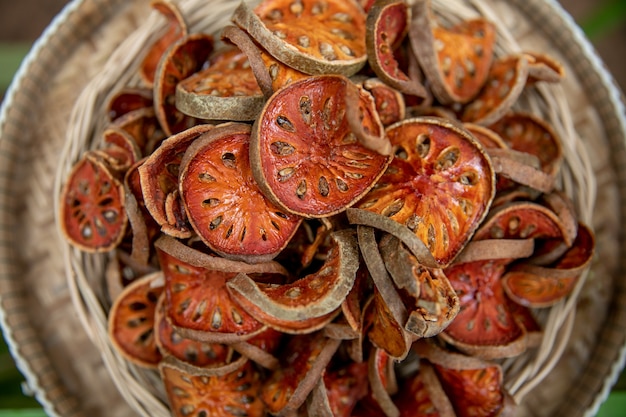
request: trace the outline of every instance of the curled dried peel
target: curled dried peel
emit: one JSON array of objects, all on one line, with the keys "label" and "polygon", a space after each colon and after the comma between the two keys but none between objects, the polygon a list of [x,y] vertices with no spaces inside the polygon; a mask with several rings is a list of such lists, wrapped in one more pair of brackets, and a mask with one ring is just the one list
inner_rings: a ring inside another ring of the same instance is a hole
[{"label": "curled dried peel", "polygon": [[365,49],[365,14],[358,4],[351,0],[333,0],[322,3],[311,0],[288,1],[284,0],[265,0],[252,9],[242,2],[235,11],[231,19],[243,29],[274,57],[287,65],[307,74],[324,74],[335,73],[349,76],[359,71],[367,61],[367,55]]},{"label": "curled dried peel", "polygon": [[[384,174],[370,192],[356,204],[356,208],[373,212],[397,222],[417,237],[430,251],[436,262],[426,266],[432,267],[448,265],[466,244],[488,211],[495,192],[495,176],[489,159],[470,133],[445,119],[423,117],[404,120],[387,128],[387,134],[395,150],[395,157]],[[415,252],[421,262],[422,256]],[[406,243],[402,237],[395,234]]]},{"label": "curled dried peel", "polygon": [[291,283],[285,284],[279,286],[257,283],[245,275],[239,275],[228,281],[228,288],[237,300],[244,298],[266,314],[273,316],[278,320],[293,321],[305,320],[324,316],[331,313],[339,308],[354,284],[359,261],[355,238],[349,229],[331,234],[334,244],[326,260],[318,271],[301,278]]},{"label": "curled dried peel", "polygon": [[451,403],[444,391],[432,365],[426,360],[419,361],[419,372],[412,376],[407,380],[403,381],[399,392],[393,399],[400,412],[399,417],[411,417],[415,415],[430,417],[456,417]]},{"label": "curled dried peel", "polygon": [[445,28],[438,24],[434,18],[429,0],[417,0],[413,6],[413,20],[409,30],[411,45],[415,56],[419,62],[429,82],[433,93],[441,103],[467,103],[477,95],[485,83],[493,60],[493,52],[495,44],[495,28],[493,24],[485,19],[466,20],[451,28]]}]

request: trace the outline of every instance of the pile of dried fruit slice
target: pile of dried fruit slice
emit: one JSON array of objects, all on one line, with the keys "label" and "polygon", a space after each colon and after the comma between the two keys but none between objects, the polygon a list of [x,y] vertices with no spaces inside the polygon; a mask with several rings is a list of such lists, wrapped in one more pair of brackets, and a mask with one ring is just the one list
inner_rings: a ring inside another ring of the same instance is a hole
[{"label": "pile of dried fruit slice", "polygon": [[[564,75],[557,61],[533,52],[497,57],[494,24],[482,18],[450,25],[438,20],[428,1],[378,0],[262,0],[254,9],[242,3],[220,35],[227,47],[214,50],[213,35],[189,32],[181,13],[172,2],[152,2],[169,22],[167,33],[149,47],[139,69],[143,84],[117,92],[107,107],[109,122],[99,148],[86,152],[70,172],[61,199],[59,219],[68,242],[84,252],[112,252],[109,324],[110,339],[120,354],[139,366],[160,369],[173,415],[292,416],[507,415],[516,406],[503,384],[504,375],[498,359],[520,356],[539,341],[542,326],[533,312],[559,303],[571,293],[593,257],[594,231],[579,221],[571,202],[556,186],[563,158],[558,134],[543,117],[517,105],[521,93],[541,83],[558,82]],[[122,281],[119,263],[132,272]]]}]

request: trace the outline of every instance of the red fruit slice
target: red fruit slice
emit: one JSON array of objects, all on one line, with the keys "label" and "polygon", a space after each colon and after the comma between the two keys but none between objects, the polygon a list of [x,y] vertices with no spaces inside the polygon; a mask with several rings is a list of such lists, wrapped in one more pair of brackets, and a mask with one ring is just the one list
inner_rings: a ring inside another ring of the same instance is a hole
[{"label": "red fruit slice", "polygon": [[191,227],[186,223],[186,216],[181,216],[184,211],[181,201],[177,204],[181,217],[182,223],[169,223],[166,209],[167,197],[174,192],[178,192],[180,163],[185,152],[191,143],[203,133],[214,127],[208,124],[193,127],[171,137],[164,141],[159,148],[148,157],[139,169],[141,185],[146,207],[154,219],[161,227],[163,232],[176,237],[183,238],[190,237],[192,233]]},{"label": "red fruit slice", "polygon": [[388,416],[395,416],[399,415],[399,410],[392,400],[391,395],[397,393],[397,383],[393,370],[394,362],[388,354],[383,349],[373,349],[368,360],[368,377],[370,388],[370,395],[380,408]]},{"label": "red fruit slice", "polygon": [[348,365],[344,365],[337,369],[330,365],[311,393],[307,402],[307,410],[310,416],[315,415],[327,415],[337,417],[350,417],[354,408],[359,400],[365,396],[368,392],[367,363],[349,363]]},{"label": "red fruit slice", "polygon": [[72,245],[86,252],[107,252],[114,248],[122,241],[127,227],[128,219],[125,210],[125,203],[123,186],[111,173],[108,167],[98,158],[87,152],[73,167],[69,174],[61,195],[60,208],[60,225],[65,236]]},{"label": "red fruit slice", "polygon": [[243,357],[232,363],[219,367],[203,368],[187,365],[170,360],[162,362],[159,367],[173,416],[178,417],[194,416],[255,417],[265,416],[264,406],[259,397],[262,380],[261,374],[250,361]]},{"label": "red fruit slice", "polygon": [[491,125],[490,128],[499,134],[508,145],[511,148],[518,151],[528,153],[539,158],[542,170],[547,174],[553,177],[559,172],[563,156],[563,152],[560,140],[554,130],[548,123],[536,116],[526,113],[515,112],[505,115],[498,122]]},{"label": "red fruit slice", "polygon": [[384,126],[388,126],[405,118],[406,110],[405,102],[403,94],[399,91],[391,87],[377,78],[369,78],[362,83],[364,88],[373,96],[376,108],[381,122]]},{"label": "red fruit slice", "polygon": [[514,415],[516,406],[512,398],[503,386],[503,371],[499,365],[476,358],[448,351],[423,338],[414,345],[415,351],[430,362],[431,362],[444,390],[453,406],[457,417],[492,417],[510,415]]},{"label": "red fruit slice", "polygon": [[162,56],[168,48],[178,40],[187,35],[187,25],[183,17],[181,12],[176,5],[168,1],[160,0],[152,0],[151,6],[163,15],[167,21],[167,26],[166,31],[149,49],[140,66],[139,73],[146,84],[151,87],[154,83],[156,70]]},{"label": "red fruit slice", "polygon": [[108,324],[108,331],[110,340],[119,353],[131,362],[144,367],[156,367],[162,357],[156,345],[154,332],[155,314],[158,299],[163,291],[163,286],[155,286],[156,280],[162,277],[161,272],[155,272],[139,279],[127,286],[113,304],[109,313]]},{"label": "red fruit slice", "polygon": [[[307,217],[325,217],[341,212],[354,203],[369,190],[384,171],[391,158],[361,146],[352,130],[348,118],[346,95],[349,89],[355,88],[346,77],[335,75],[325,75],[312,77],[294,82],[275,93],[268,101],[253,128],[250,146],[250,158],[254,177],[265,194],[286,210]],[[378,124],[370,118],[376,114],[374,108],[365,114],[362,124],[373,127]],[[373,104],[364,104],[367,109]]]},{"label": "red fruit slice", "polygon": [[408,31],[410,16],[410,9],[405,1],[397,0],[377,0],[367,14],[366,44],[368,52],[368,61],[371,68],[383,82],[405,94],[423,97],[427,94],[423,85],[417,80],[411,80],[401,69],[394,55],[394,50],[400,45]]},{"label": "red fruit slice", "polygon": [[116,119],[110,124],[114,127],[118,127],[129,133],[133,137],[143,156],[151,154],[158,146],[165,137],[157,119],[153,106],[140,108],[130,111]]},{"label": "red fruit slice", "polygon": [[180,191],[189,222],[198,235],[211,249],[225,257],[253,262],[265,261],[273,258],[284,248],[296,231],[301,221],[301,217],[282,211],[264,196],[253,178],[249,162],[249,145],[250,125],[232,123],[220,125],[197,139],[189,148],[182,159],[180,167]]},{"label": "red fruit slice", "polygon": [[359,5],[351,0],[329,0],[322,3],[312,0],[264,0],[252,10],[243,2],[234,12],[232,20],[243,29],[274,57],[291,67],[308,74],[322,74],[335,73],[350,76],[359,71],[365,65],[367,58],[365,43],[365,14]]},{"label": "red fruit slice", "polygon": [[393,399],[399,411],[399,417],[412,417],[416,416],[425,417],[456,417],[450,401],[446,395],[436,374],[432,365],[427,361],[423,360],[419,362],[419,372],[402,383],[398,394]]},{"label": "red fruit slice", "polygon": [[165,296],[161,296],[156,308],[155,321],[155,339],[157,347],[163,356],[173,356],[180,360],[199,367],[214,366],[227,363],[232,354],[232,350],[227,345],[214,343],[212,344],[200,342],[185,338],[178,333],[167,319],[164,304]]},{"label": "red fruit slice", "polygon": [[144,108],[152,108],[153,104],[152,95],[152,89],[144,88],[140,88],[126,87],[117,92],[109,101],[107,113],[110,121],[113,121],[126,114],[132,111]]},{"label": "red fruit slice", "polygon": [[[454,124],[442,119],[425,117],[404,120],[387,128],[387,134],[396,151],[394,159],[376,185],[356,206],[389,218],[407,229],[428,248],[439,266],[444,266],[450,263],[466,244],[488,211],[495,192],[495,178],[489,159],[470,133]],[[418,245],[408,243],[411,248]],[[395,235],[404,241],[403,236]]]},{"label": "red fruit slice", "polygon": [[260,396],[268,411],[273,414],[288,415],[295,412],[305,401],[307,397],[322,376],[331,359],[340,345],[340,341],[324,337],[322,332],[312,334],[292,336],[282,350],[283,354],[279,355],[281,362],[280,367],[272,373],[264,383]]},{"label": "red fruit slice", "polygon": [[211,58],[209,66],[199,71],[178,83],[176,87],[176,108],[186,114],[200,119],[242,121],[255,120],[265,101],[263,94],[252,71],[247,55],[237,48],[229,48],[222,51]]},{"label": "red fruit slice", "polygon": [[485,84],[493,59],[493,52],[495,44],[495,28],[492,23],[484,19],[466,20],[450,28],[445,28],[437,23],[432,12],[430,1],[421,0],[416,2],[413,7],[413,19],[409,31],[411,46],[429,82],[433,93],[442,104],[459,103],[466,103],[474,98]]},{"label": "red fruit slice", "polygon": [[257,283],[242,273],[228,282],[228,287],[234,299],[239,300],[244,299],[257,306],[251,313],[259,310],[280,320],[291,321],[305,320],[324,316],[331,313],[340,307],[353,285],[359,265],[359,260],[356,240],[351,230],[347,229],[330,234],[333,244],[326,260],[319,270],[288,284],[276,285]]},{"label": "red fruit slice", "polygon": [[[229,343],[248,339],[264,330],[264,326],[251,316],[231,299],[226,288],[226,282],[239,273],[221,262],[219,258],[200,253],[188,247],[186,252],[191,254],[184,260],[178,258],[173,250],[176,246],[163,245],[160,239],[156,243],[159,261],[165,276],[166,314],[174,328],[184,337],[205,342],[218,343]],[[251,267],[243,263],[241,271]]]},{"label": "red fruit slice", "polygon": [[595,242],[593,234],[587,226],[580,224],[578,230],[578,234],[573,244],[558,261],[548,267],[523,264],[513,267],[503,278],[503,285],[506,292],[514,301],[524,306],[536,308],[552,306],[570,294],[583,272],[589,265],[594,254]]},{"label": "red fruit slice", "polygon": [[156,73],[154,88],[154,107],[156,111],[156,115],[164,132],[169,136],[184,131],[198,123],[195,118],[187,116],[178,109],[176,97],[178,84],[202,68],[213,50],[213,36],[200,33],[186,36],[178,41],[169,48],[160,61]]},{"label": "red fruit slice", "polygon": [[498,121],[502,116],[508,112],[518,99],[525,86],[528,75],[528,61],[525,55],[515,55],[502,58],[494,62],[487,79],[484,88],[476,98],[464,108],[461,118],[464,122],[471,122],[488,126]]},{"label": "red fruit slice", "polygon": [[523,352],[527,346],[525,331],[515,319],[508,307],[509,303],[503,288],[501,278],[505,271],[508,260],[495,260],[471,262],[455,265],[446,269],[445,273],[458,296],[460,301],[460,310],[456,317],[441,335],[443,339],[452,344],[462,351],[475,356],[488,359],[515,356]]}]

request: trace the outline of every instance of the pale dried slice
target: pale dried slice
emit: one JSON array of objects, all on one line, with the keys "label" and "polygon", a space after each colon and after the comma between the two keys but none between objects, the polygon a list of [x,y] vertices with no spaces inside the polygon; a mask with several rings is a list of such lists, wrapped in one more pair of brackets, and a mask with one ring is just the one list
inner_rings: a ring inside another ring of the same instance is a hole
[{"label": "pale dried slice", "polygon": [[495,44],[495,26],[484,18],[465,20],[450,28],[445,28],[437,22],[431,9],[431,0],[417,0],[413,6],[413,18],[409,31],[411,45],[414,54],[421,66],[429,82],[433,93],[442,104],[461,103],[467,103],[477,95],[485,83],[493,60],[493,52]]},{"label": "pale dried slice", "polygon": [[[192,236],[192,229],[186,221],[180,224],[172,224],[168,221],[166,209],[166,200],[171,193],[179,189],[179,166],[185,151],[193,141],[203,133],[214,127],[208,124],[198,125],[170,137],[163,142],[156,151],[151,154],[139,168],[141,186],[146,207],[154,219],[161,227],[163,232],[179,238],[186,238]],[[182,208],[182,202],[178,202]]]},{"label": "pale dried slice", "polygon": [[247,358],[243,357],[227,365],[208,367],[195,367],[169,358],[159,365],[160,374],[164,383],[171,410],[174,417],[198,416],[249,417],[261,417],[265,416],[264,406],[259,396],[263,380],[261,374]]},{"label": "pale dried slice", "polygon": [[529,71],[527,85],[533,85],[539,82],[555,83],[559,82],[565,78],[566,74],[564,66],[557,60],[551,56],[543,53],[526,51],[524,54],[528,56],[529,62]]},{"label": "pale dried slice", "polygon": [[168,136],[179,133],[197,124],[196,118],[186,115],[177,108],[177,85],[183,80],[201,70],[213,50],[213,36],[206,34],[199,33],[189,35],[178,41],[169,48],[160,61],[156,72],[154,86],[154,108],[162,129]]},{"label": "pale dried slice", "polygon": [[[405,120],[388,127],[386,132],[395,150],[395,157],[384,174],[368,194],[357,203],[354,207],[376,213],[399,224],[397,229],[401,229],[426,246],[436,261],[435,265],[428,263],[428,267],[442,267],[449,264],[465,246],[488,211],[495,192],[495,175],[488,156],[470,133],[455,123],[440,118],[422,117]],[[410,243],[396,232],[386,230],[402,240],[412,251],[419,245]],[[414,252],[420,262],[425,260],[423,254]],[[374,224],[369,224],[373,227],[381,227]]]},{"label": "pale dried slice", "polygon": [[162,0],[151,0],[151,7],[160,12],[167,21],[167,25],[163,34],[151,45],[141,63],[139,69],[139,73],[146,85],[152,87],[159,62],[162,56],[169,47],[177,41],[187,35],[188,27],[180,10],[173,2]]},{"label": "pale dried slice", "polygon": [[464,108],[460,119],[464,122],[470,122],[483,125],[488,126],[496,122],[504,115],[508,112],[517,101],[525,86],[528,75],[528,58],[524,55],[512,55],[500,58],[493,63],[484,86],[479,95],[470,103]]},{"label": "pale dried slice", "polygon": [[313,0],[264,0],[253,9],[242,2],[232,15],[232,20],[243,29],[274,57],[287,65],[307,74],[324,74],[335,73],[349,76],[355,74],[365,65],[367,58],[365,45],[366,17],[361,7],[354,0],[329,0],[323,3]]},{"label": "pale dried slice", "polygon": [[311,334],[292,336],[279,355],[281,366],[273,372],[265,382],[261,390],[260,397],[265,404],[267,409],[271,414],[281,416],[292,415],[305,402],[307,397],[321,378],[325,370],[339,346],[341,341],[327,338],[319,332]]},{"label": "pale dried slice", "polygon": [[155,368],[163,357],[156,346],[154,329],[155,317],[155,311],[159,297],[163,291],[163,285],[156,286],[156,282],[163,277],[159,270],[136,280],[125,288],[112,305],[108,318],[108,331],[109,339],[118,352],[126,359],[142,367]]},{"label": "pale dried slice", "polygon": [[80,160],[74,164],[61,193],[59,212],[60,226],[63,233],[68,242],[83,251],[92,253],[97,252],[107,252],[118,246],[124,237],[128,222],[128,217],[125,210],[125,196],[123,185],[118,181],[104,162],[92,153],[86,152]]},{"label": "pale dried slice", "polygon": [[279,320],[288,321],[297,321],[321,317],[339,309],[353,285],[359,264],[359,260],[356,240],[350,228],[330,234],[333,244],[326,260],[319,270],[287,284],[279,285],[264,284],[253,280],[249,277],[243,274],[238,275],[228,282],[228,288],[235,300],[245,299],[249,303],[255,304],[255,308],[252,312],[259,310]]},{"label": "pale dried slice", "polygon": [[447,278],[441,269],[431,269],[420,265],[416,258],[397,238],[387,234],[381,241],[380,248],[386,267],[398,288],[405,296],[405,304],[409,312],[409,316],[404,328],[420,337],[432,337],[443,331],[456,316],[460,307],[459,299]]},{"label": "pale dried slice", "polygon": [[247,55],[237,48],[227,48],[212,57],[208,66],[179,82],[176,87],[176,108],[187,115],[201,119],[214,120],[249,121],[256,119],[265,101],[265,98],[253,73]]},{"label": "pale dried slice", "polygon": [[251,263],[271,260],[286,246],[301,222],[301,217],[283,211],[264,196],[253,177],[249,160],[249,148],[250,126],[242,123],[224,123],[197,138],[184,154],[180,166],[179,181],[180,193],[189,222],[200,238],[214,251],[225,257]]},{"label": "pale dried slice", "polygon": [[[348,78],[338,75],[325,75],[311,77],[294,82],[276,92],[268,101],[253,127],[250,146],[250,159],[254,178],[265,195],[285,210],[306,217],[326,217],[343,211],[363,196],[383,173],[391,158],[362,146],[352,129],[347,104],[347,95],[349,91],[353,93],[356,88]],[[363,113],[362,124],[373,130],[378,124],[370,118],[375,114],[375,108]],[[360,102],[351,104],[355,110],[362,106]],[[364,107],[369,109],[372,104],[366,102]],[[370,130],[371,134],[378,136],[378,132]]]},{"label": "pale dried slice", "polygon": [[377,0],[368,11],[366,25],[366,43],[368,54],[368,60],[370,67],[379,78],[388,85],[405,94],[421,97],[426,97],[426,90],[419,80],[410,78],[401,68],[393,53],[402,42],[407,33],[411,17],[410,8],[404,0]]},{"label": "pale dried slice", "polygon": [[541,168],[539,158],[533,155],[511,149],[490,149],[488,153],[491,159],[495,172],[499,175],[498,182],[498,191],[509,189],[513,186],[510,182],[532,188],[543,193],[549,193],[555,188],[555,177],[544,172]]},{"label": "pale dried slice", "polygon": [[582,223],[578,228],[578,234],[573,244],[558,261],[548,266],[541,266],[525,264],[516,265],[503,276],[503,286],[508,296],[516,302],[524,306],[535,308],[543,308],[552,306],[566,297],[574,288],[583,272],[587,269],[593,257],[595,246],[595,238],[590,229]]}]

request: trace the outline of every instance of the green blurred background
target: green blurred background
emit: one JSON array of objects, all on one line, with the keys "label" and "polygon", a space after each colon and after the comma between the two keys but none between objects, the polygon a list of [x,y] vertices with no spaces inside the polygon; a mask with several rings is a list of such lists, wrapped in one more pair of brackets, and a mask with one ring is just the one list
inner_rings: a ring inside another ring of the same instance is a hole
[{"label": "green blurred background", "polygon": [[[0,0],[0,101],[20,64],[33,42],[65,4],[67,0]],[[562,0],[561,4],[581,26],[596,48],[622,89],[626,89],[626,0]],[[18,370],[4,340],[0,338],[0,417],[29,417],[46,416],[35,399],[22,392],[23,377]],[[597,417],[626,417],[626,373],[622,373],[606,402],[602,406]]]}]

